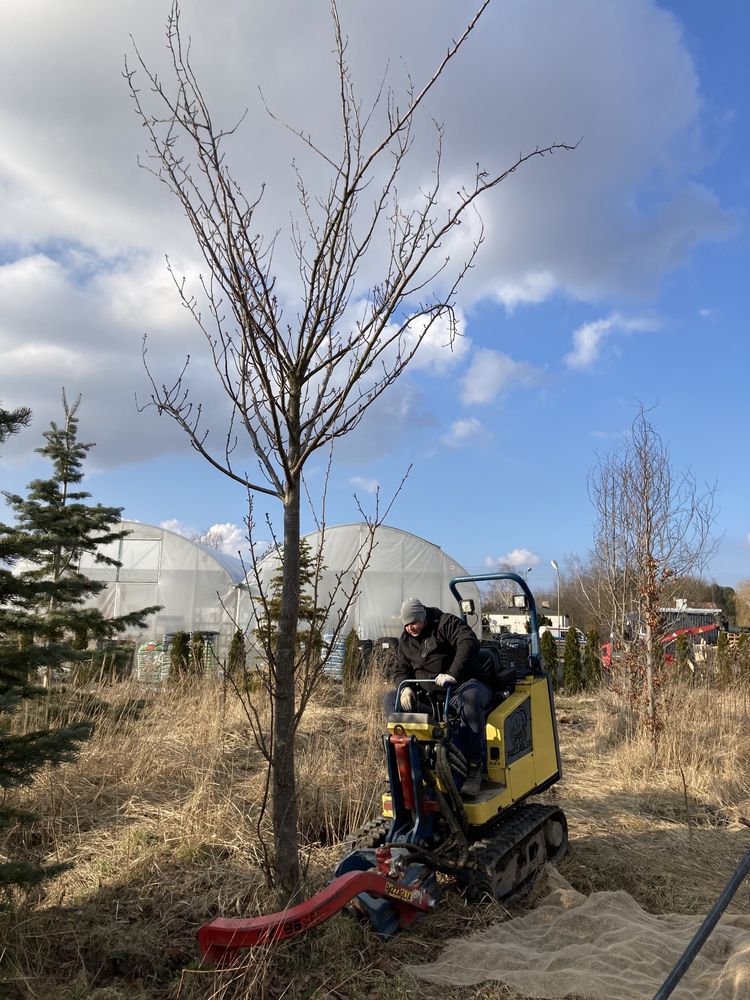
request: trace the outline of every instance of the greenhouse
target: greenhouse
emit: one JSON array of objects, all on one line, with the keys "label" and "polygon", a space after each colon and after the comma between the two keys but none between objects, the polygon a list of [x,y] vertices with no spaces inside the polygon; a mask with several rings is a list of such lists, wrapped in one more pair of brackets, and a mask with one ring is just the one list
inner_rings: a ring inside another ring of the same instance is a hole
[{"label": "greenhouse", "polygon": [[[209,664],[223,661],[237,626],[251,634],[263,614],[254,579],[251,587],[239,560],[166,529],[134,521],[121,522],[127,536],[99,550],[122,563],[119,567],[99,565],[90,553],[83,556],[79,568],[87,577],[107,582],[107,588],[88,602],[110,618],[152,605],[161,604],[163,609],[147,619],[147,628],[127,637],[137,641],[136,674],[139,680],[159,682],[168,673],[170,639],[176,632],[200,632],[206,645]],[[465,570],[439,547],[415,535],[387,526],[377,527],[372,548],[369,543],[369,527],[363,523],[331,527],[303,537],[313,556],[322,548],[323,569],[319,586],[317,605],[332,606],[323,633],[331,639],[346,605],[346,594],[357,587],[339,632],[339,645],[353,628],[361,640],[371,642],[400,635],[402,627],[398,612],[405,597],[418,596],[426,605],[459,612],[448,585],[452,577],[468,575]],[[279,572],[279,554],[274,551],[259,562],[258,571],[266,596],[272,593],[274,576]],[[461,585],[461,597],[474,599],[477,614],[469,622],[480,634],[480,594],[475,584]]]},{"label": "greenhouse", "polygon": [[[354,629],[362,641],[401,635],[400,606],[406,597],[417,597],[426,605],[458,613],[456,602],[448,587],[451,578],[468,575],[465,569],[436,545],[411,533],[387,526],[380,526],[375,530],[374,545],[368,555],[370,530],[365,523],[332,526],[304,537],[314,558],[322,547],[322,570],[317,605],[326,607],[331,599],[331,610],[325,630],[332,633],[346,602],[345,594],[353,589],[357,576],[361,576],[357,593],[348,609],[342,634]],[[275,551],[260,562],[259,573],[266,593],[272,578],[279,570],[279,555]],[[476,614],[469,623],[481,635],[481,607],[479,590],[475,584],[462,584],[461,597],[474,599]],[[242,619],[250,621],[261,611],[254,607],[247,587],[242,597]]]},{"label": "greenhouse", "polygon": [[203,633],[205,641],[219,657],[224,656],[236,626],[244,577],[244,571],[241,561],[166,529],[134,521],[122,520],[122,526],[128,533],[125,537],[100,548],[102,553],[119,561],[120,567],[98,564],[89,552],[82,556],[79,568],[89,578],[107,582],[107,587],[88,602],[89,606],[97,607],[105,617],[116,617],[151,605],[163,605],[162,610],[147,619],[147,628],[131,637],[155,650],[143,679],[160,679],[158,663],[164,638],[179,631]]}]

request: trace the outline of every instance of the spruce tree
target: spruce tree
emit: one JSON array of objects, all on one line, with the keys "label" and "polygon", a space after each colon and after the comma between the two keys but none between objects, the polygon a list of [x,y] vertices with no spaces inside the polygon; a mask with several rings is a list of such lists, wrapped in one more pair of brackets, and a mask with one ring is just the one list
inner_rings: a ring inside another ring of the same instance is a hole
[{"label": "spruce tree", "polygon": [[[53,670],[88,657],[88,652],[80,648],[82,634],[99,638],[110,637],[132,625],[143,625],[142,618],[156,607],[106,622],[98,610],[81,608],[82,603],[106,584],[89,580],[79,572],[78,562],[81,552],[94,552],[99,544],[123,536],[114,526],[120,521],[120,509],[83,504],[89,494],[73,488],[82,479],[81,464],[90,446],[77,443],[76,405],[70,409],[64,397],[65,427],[59,428],[53,423],[39,452],[52,460],[54,474],[50,479],[31,482],[27,499],[14,494],[3,494],[17,521],[11,526],[0,524],[0,788],[5,792],[30,783],[41,768],[73,760],[92,731],[92,723],[79,719],[57,729],[12,733],[9,715],[23,702],[49,698]],[[0,888],[28,887],[59,870],[59,866],[45,866],[32,859],[10,860],[0,865]],[[28,411],[0,412],[0,442],[28,421]],[[4,800],[0,806],[0,826],[19,819],[19,814]],[[117,565],[115,560],[96,554],[96,561]],[[46,690],[38,685],[40,674],[49,682]]]},{"label": "spruce tree", "polygon": [[189,672],[190,656],[190,634],[181,630],[172,635],[170,646],[170,657],[169,680],[174,682],[179,681],[187,677]]},{"label": "spruce tree", "polygon": [[31,410],[25,407],[19,408],[13,411],[7,411],[0,407],[0,444],[4,443],[10,435],[17,433],[21,428],[28,425],[31,415]]},{"label": "spruce tree", "polygon": [[351,629],[347,636],[345,645],[343,663],[342,680],[345,693],[349,694],[362,674],[362,656],[359,644],[359,637],[356,629]]},{"label": "spruce tree", "polygon": [[199,631],[194,631],[190,637],[190,672],[193,677],[203,677],[206,672],[206,661],[207,653],[206,644],[202,635]]},{"label": "spruce tree", "polygon": [[[314,654],[321,654],[323,643],[323,609],[316,607],[312,593],[318,569],[315,558],[306,539],[302,538],[300,542],[300,571],[299,584],[300,592],[298,629],[295,642],[298,653],[303,649],[311,649]],[[283,549],[279,548],[279,568],[273,576],[270,585],[270,596],[267,603],[268,615],[255,630],[256,637],[265,651],[275,652],[281,605]],[[320,573],[325,568],[320,566]]]},{"label": "spruce tree", "polygon": [[674,670],[677,679],[687,683],[691,682],[693,678],[690,655],[690,649],[687,636],[683,633],[677,636],[675,643],[674,660]]},{"label": "spruce tree", "polygon": [[742,632],[739,636],[735,650],[736,659],[738,670],[739,678],[746,684],[750,683],[750,637],[747,632]]},{"label": "spruce tree", "polygon": [[227,666],[226,673],[229,678],[238,684],[242,683],[245,674],[247,653],[244,633],[241,629],[237,629],[233,635],[229,649],[227,659]]},{"label": "spruce tree", "polygon": [[733,671],[727,631],[720,631],[717,642],[716,655],[716,681],[719,686],[724,687],[729,686],[733,680]]},{"label": "spruce tree", "polygon": [[601,660],[599,650],[599,636],[595,629],[591,629],[587,634],[587,640],[583,652],[582,676],[583,680],[583,687],[587,690],[592,690],[600,686],[601,680]]},{"label": "spruce tree", "polygon": [[557,644],[553,635],[550,631],[546,631],[541,635],[540,642],[540,650],[542,661],[544,668],[551,676],[554,691],[558,689],[558,659]]},{"label": "spruce tree", "polygon": [[580,648],[575,628],[571,622],[566,637],[564,651],[563,685],[566,693],[571,694],[579,692],[582,687],[582,664]]},{"label": "spruce tree", "polygon": [[106,582],[88,579],[78,568],[81,555],[89,552],[97,564],[119,567],[117,559],[102,553],[100,547],[125,537],[127,532],[120,527],[122,508],[84,503],[92,494],[76,488],[83,478],[83,461],[94,444],[78,442],[78,412],[80,397],[70,406],[63,391],[64,425],[59,427],[54,421],[44,435],[47,443],[36,451],[51,461],[54,472],[50,478],[34,480],[29,484],[27,498],[4,492],[7,504],[15,514],[15,525],[0,525],[3,537],[25,561],[15,573],[20,581],[35,588],[40,596],[34,603],[31,629],[37,649],[35,655],[44,659],[46,687],[50,686],[54,668],[78,662],[91,656],[81,639],[106,640],[131,628],[145,628],[144,618],[160,609],[153,605],[124,616],[107,619],[97,609],[81,607],[85,601],[106,588]]}]

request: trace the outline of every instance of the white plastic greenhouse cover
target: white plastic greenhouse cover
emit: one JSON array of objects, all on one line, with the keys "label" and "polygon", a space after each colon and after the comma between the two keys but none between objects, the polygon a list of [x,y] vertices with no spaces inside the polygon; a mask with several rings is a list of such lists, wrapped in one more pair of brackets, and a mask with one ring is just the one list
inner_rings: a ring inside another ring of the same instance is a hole
[{"label": "white plastic greenhouse cover", "polygon": [[151,605],[163,605],[163,609],[147,619],[147,628],[139,633],[139,639],[160,641],[165,634],[181,630],[217,632],[219,650],[224,651],[235,629],[232,619],[237,615],[239,588],[245,575],[239,560],[163,528],[124,519],[120,526],[129,533],[125,538],[99,548],[102,553],[113,557],[123,564],[118,568],[96,563],[92,554],[83,554],[79,568],[89,578],[106,581],[107,587],[88,602],[108,618],[126,614]]},{"label": "white plastic greenhouse cover", "polygon": [[[399,636],[403,629],[399,615],[401,603],[408,597],[418,597],[425,605],[460,614],[457,603],[449,588],[450,579],[468,575],[466,570],[436,545],[408,532],[384,525],[375,530],[375,544],[344,627],[344,635],[354,627],[361,639],[374,639],[387,636]],[[360,553],[367,550],[368,526],[357,523],[326,528],[323,537],[323,573],[319,591],[325,598],[317,604],[327,603],[327,596],[336,588],[336,576],[344,571],[341,588],[350,590],[357,566],[362,564]],[[476,616],[470,623],[481,635],[481,604],[479,588],[473,583],[459,585],[461,598],[474,600]],[[278,567],[278,555],[274,553],[265,558],[259,566],[265,589]],[[331,632],[344,601],[340,596],[334,603],[334,612],[329,618],[326,629]],[[321,534],[317,532],[304,536],[314,554],[320,550]]]}]

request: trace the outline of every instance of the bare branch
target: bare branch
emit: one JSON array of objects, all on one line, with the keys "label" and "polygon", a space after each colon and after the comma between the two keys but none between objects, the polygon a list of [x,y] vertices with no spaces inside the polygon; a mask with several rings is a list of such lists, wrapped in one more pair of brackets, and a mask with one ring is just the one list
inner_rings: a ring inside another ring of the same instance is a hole
[{"label": "bare branch", "polygon": [[[475,168],[471,180],[447,197],[442,186],[443,127],[434,121],[436,141],[430,183],[404,197],[398,183],[414,151],[415,126],[427,99],[471,35],[491,0],[485,0],[421,87],[408,78],[401,104],[382,79],[370,106],[362,107],[347,59],[347,42],[335,0],[331,2],[339,131],[338,148],[329,150],[306,129],[281,122],[324,167],[328,177],[317,190],[294,163],[298,208],[290,212],[289,235],[299,278],[296,301],[280,302],[274,257],[279,231],[261,233],[256,216],[266,189],[248,197],[227,163],[227,141],[236,135],[245,114],[227,128],[215,122],[192,66],[176,0],[167,21],[166,41],[170,64],[167,83],[148,67],[134,42],[135,61],[124,73],[135,111],[148,136],[149,154],[145,166],[179,201],[206,267],[197,292],[170,268],[178,296],[195,321],[230,412],[223,433],[211,437],[201,401],[193,400],[186,361],[175,378],[158,379],[143,357],[150,386],[150,404],[179,424],[193,447],[212,466],[248,490],[280,499],[283,506],[282,585],[277,643],[265,642],[266,687],[273,709],[273,730],[269,742],[258,733],[255,740],[270,760],[276,864],[282,886],[292,893],[298,878],[294,746],[296,728],[326,660],[297,656],[296,641],[300,608],[300,503],[305,465],[313,454],[354,429],[367,411],[404,372],[437,322],[447,322],[449,343],[456,335],[455,302],[462,281],[474,265],[484,236],[481,220],[467,252],[453,256],[445,250],[451,235],[477,207],[478,200],[531,160],[574,146],[556,142],[521,154],[504,170]],[[352,601],[381,516],[379,495],[361,555],[336,577],[345,607]],[[251,477],[238,466],[252,451],[261,474]],[[342,601],[315,592],[327,614]],[[261,587],[261,573],[253,558],[251,577]],[[250,712],[248,718],[255,733],[259,717]],[[260,598],[268,618],[268,601]]]}]

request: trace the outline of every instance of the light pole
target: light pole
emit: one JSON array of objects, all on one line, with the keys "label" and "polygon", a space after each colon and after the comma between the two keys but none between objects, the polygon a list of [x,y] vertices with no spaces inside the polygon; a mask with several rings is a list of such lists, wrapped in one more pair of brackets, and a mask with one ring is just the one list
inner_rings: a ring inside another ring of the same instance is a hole
[{"label": "light pole", "polygon": [[560,580],[559,567],[556,560],[552,559],[550,564],[556,573],[557,583],[557,617],[558,619],[557,626],[559,630],[561,628],[560,609]]},{"label": "light pole", "polygon": [[524,579],[528,581],[528,574],[532,571],[533,567],[530,566],[526,568],[524,575]]}]

